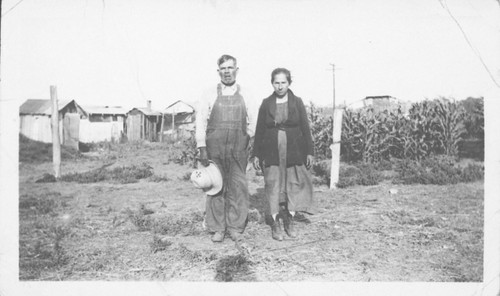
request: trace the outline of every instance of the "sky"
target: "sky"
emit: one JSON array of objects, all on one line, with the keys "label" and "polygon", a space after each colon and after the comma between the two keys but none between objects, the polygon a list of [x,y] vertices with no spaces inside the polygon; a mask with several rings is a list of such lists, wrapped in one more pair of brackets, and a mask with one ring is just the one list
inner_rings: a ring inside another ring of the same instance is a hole
[{"label": "sky", "polygon": [[192,104],[199,99],[204,89],[215,86],[218,81],[216,60],[221,54],[231,54],[238,59],[239,73],[237,81],[251,90],[256,100],[261,100],[271,94],[270,73],[276,66],[291,69],[293,81],[291,88],[297,96],[322,106],[332,106],[334,81],[331,63],[335,65],[335,99],[337,104],[353,104],[367,96],[390,95],[402,100],[418,101],[443,96],[459,100],[471,97],[500,98],[500,38],[500,4],[495,0],[412,0],[406,1],[384,0],[264,1],[194,0],[190,1],[66,0],[3,0],[1,66],[2,98],[22,104],[28,98],[50,98],[50,85],[57,85],[59,99],[74,99],[82,105],[102,105],[131,107],[144,107],[150,99],[153,109],[160,110],[179,99]]}]

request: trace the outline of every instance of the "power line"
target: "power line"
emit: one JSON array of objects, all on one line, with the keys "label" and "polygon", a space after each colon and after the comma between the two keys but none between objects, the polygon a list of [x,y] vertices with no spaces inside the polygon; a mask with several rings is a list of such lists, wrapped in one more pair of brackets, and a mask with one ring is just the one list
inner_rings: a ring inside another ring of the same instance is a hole
[{"label": "power line", "polygon": [[22,2],[25,0],[21,0],[19,1],[12,7],[3,14],[0,16],[4,17],[6,15],[16,7]]},{"label": "power line", "polygon": [[493,75],[487,66],[482,58],[482,57],[478,50],[474,48],[467,35],[463,29],[461,25],[451,12],[446,3],[445,0],[439,0],[439,1],[441,5],[447,12],[453,20],[457,25],[467,43],[472,50],[473,52],[478,58],[490,77],[497,87],[500,87],[500,85],[495,79]]}]

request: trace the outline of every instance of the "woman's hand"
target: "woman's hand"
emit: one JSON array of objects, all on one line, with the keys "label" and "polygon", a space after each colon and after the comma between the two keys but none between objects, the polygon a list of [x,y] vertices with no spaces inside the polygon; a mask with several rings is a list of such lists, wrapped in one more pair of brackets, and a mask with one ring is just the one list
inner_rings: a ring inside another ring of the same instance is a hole
[{"label": "woman's hand", "polygon": [[260,163],[260,161],[258,157],[254,157],[253,164],[254,169],[257,171],[261,170]]},{"label": "woman's hand", "polygon": [[309,169],[312,167],[314,161],[314,157],[311,155],[307,155],[306,164],[306,168]]}]

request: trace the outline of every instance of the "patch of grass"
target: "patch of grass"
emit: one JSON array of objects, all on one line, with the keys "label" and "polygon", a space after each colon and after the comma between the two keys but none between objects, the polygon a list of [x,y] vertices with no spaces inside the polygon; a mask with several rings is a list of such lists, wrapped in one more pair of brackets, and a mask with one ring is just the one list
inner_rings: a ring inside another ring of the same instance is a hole
[{"label": "patch of grass", "polygon": [[126,212],[128,217],[132,224],[136,226],[139,232],[140,231],[146,231],[151,230],[154,224],[154,223],[153,219],[149,216],[144,214],[142,210],[134,211],[127,209]]},{"label": "patch of grass", "polygon": [[[21,134],[19,134],[19,162],[29,163],[52,162],[52,143],[45,143],[37,141],[32,140]],[[79,151],[66,147],[61,145],[61,160],[74,160],[85,157]]]},{"label": "patch of grass", "polygon": [[152,242],[150,244],[150,248],[152,253],[155,253],[166,250],[169,246],[173,244],[172,242],[165,238],[162,238],[154,234]]},{"label": "patch of grass", "polygon": [[249,266],[253,263],[244,256],[240,254],[236,255],[228,256],[222,258],[217,262],[216,267],[216,273],[215,280],[220,282],[243,281],[251,281],[255,280],[255,275],[251,272]]},{"label": "patch of grass", "polygon": [[167,175],[159,175],[153,174],[149,179],[149,181],[158,183],[161,182],[167,182],[171,180]]},{"label": "patch of grass", "polygon": [[148,163],[144,163],[138,166],[134,165],[128,166],[117,167],[111,170],[105,169],[104,167],[86,172],[82,173],[72,173],[61,176],[61,181],[69,182],[86,183],[94,183],[104,181],[111,181],[123,184],[132,183],[138,182],[138,180],[147,178],[153,175],[153,169]]},{"label": "patch of grass", "polygon": [[63,197],[60,193],[55,192],[51,193],[45,193],[42,195],[32,195],[24,194],[20,196],[19,201],[20,216],[29,215],[32,217],[36,217],[40,215],[47,215],[56,213],[59,208],[68,206],[63,199],[62,201]]},{"label": "patch of grass", "polygon": [[204,218],[203,213],[199,212],[192,212],[190,215],[178,217],[174,215],[170,215],[159,218],[154,221],[152,228],[154,233],[165,235],[176,235],[180,234],[185,235],[200,235],[203,231],[201,224]]},{"label": "patch of grass", "polygon": [[70,229],[68,225],[62,224],[56,217],[60,208],[66,207],[66,203],[60,199],[63,197],[58,193],[43,193],[37,196],[24,194],[20,196],[19,206],[20,212],[19,245],[19,259],[20,273],[19,278],[22,280],[30,280],[39,279],[43,272],[58,269],[67,264],[69,255],[63,246],[65,238],[70,234]]}]

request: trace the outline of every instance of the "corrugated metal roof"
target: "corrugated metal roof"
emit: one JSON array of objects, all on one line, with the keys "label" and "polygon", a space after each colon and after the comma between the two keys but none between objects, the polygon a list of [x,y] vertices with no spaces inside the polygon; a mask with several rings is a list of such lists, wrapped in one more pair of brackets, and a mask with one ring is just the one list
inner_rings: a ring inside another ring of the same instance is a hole
[{"label": "corrugated metal roof", "polygon": [[[43,99],[29,99],[20,106],[20,114],[24,114],[51,115],[52,113],[52,104],[51,100]],[[70,103],[74,100],[59,100],[58,104],[59,112]]]},{"label": "corrugated metal roof", "polygon": [[118,115],[126,115],[127,111],[127,110],[120,106],[82,106],[83,109],[89,114],[99,114]]},{"label": "corrugated metal roof", "polygon": [[138,110],[147,116],[162,116],[162,113],[158,111],[156,111],[146,108],[141,108],[137,107],[132,109],[127,113],[129,113],[135,109],[136,110]]}]

